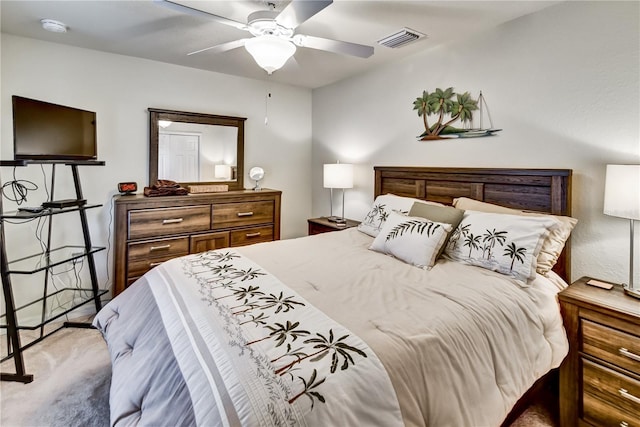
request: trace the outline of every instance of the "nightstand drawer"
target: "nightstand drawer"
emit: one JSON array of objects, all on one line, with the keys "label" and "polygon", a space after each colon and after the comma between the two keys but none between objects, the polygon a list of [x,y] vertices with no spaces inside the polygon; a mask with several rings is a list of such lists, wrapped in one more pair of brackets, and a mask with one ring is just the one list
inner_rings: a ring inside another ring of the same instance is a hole
[{"label": "nightstand drawer", "polygon": [[604,367],[585,359],[582,359],[583,381],[583,398],[586,402],[587,397],[591,396],[603,401],[610,406],[629,414],[640,414],[640,382],[612,370]]},{"label": "nightstand drawer", "polygon": [[207,231],[210,227],[210,205],[202,205],[200,206],[193,206],[169,208],[161,208],[141,210],[133,210],[129,212],[129,239],[134,239],[163,236],[173,234],[190,233],[200,231]]},{"label": "nightstand drawer", "polygon": [[640,319],[640,305],[637,299],[627,296],[622,286],[616,285],[610,291],[587,285],[591,277],[582,277],[558,294],[565,328],[569,342],[569,353],[560,366],[560,427],[591,427],[640,427],[640,359]]},{"label": "nightstand drawer", "polygon": [[307,220],[308,224],[308,234],[311,235],[319,234],[328,232],[341,231],[350,228],[357,227],[361,222],[348,219],[345,219],[346,223],[339,225],[335,222],[331,222],[327,217],[321,217],[319,218],[312,218]]},{"label": "nightstand drawer", "polygon": [[583,419],[592,425],[596,426],[627,427],[640,427],[637,415],[629,414],[616,408],[610,406],[610,404],[585,393],[583,397]]},{"label": "nightstand drawer", "polygon": [[271,201],[259,201],[257,202],[219,204],[212,205],[212,228],[217,229],[271,223],[274,221],[274,203]]},{"label": "nightstand drawer", "polygon": [[581,323],[583,342],[582,348],[583,352],[616,365],[640,375],[640,337],[598,324],[582,318]]}]

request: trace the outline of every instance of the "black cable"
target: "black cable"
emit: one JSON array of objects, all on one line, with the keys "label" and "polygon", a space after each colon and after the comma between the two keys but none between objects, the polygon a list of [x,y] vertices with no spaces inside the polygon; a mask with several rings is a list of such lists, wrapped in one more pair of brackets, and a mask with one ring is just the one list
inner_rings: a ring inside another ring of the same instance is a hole
[{"label": "black cable", "polygon": [[[44,231],[45,226],[50,218],[40,217],[37,218],[38,222],[36,224],[35,237],[39,244],[43,254],[47,252],[47,245],[42,235]],[[35,265],[39,268],[41,264],[42,259]]]},{"label": "black cable", "polygon": [[32,181],[17,179],[16,174],[16,169],[14,166],[13,173],[13,180],[9,181],[2,185],[0,192],[5,198],[16,203],[20,205],[27,200],[28,191],[38,190],[38,186],[34,183]]},{"label": "black cable", "polygon": [[[50,200],[50,196],[49,191],[47,185],[47,177],[44,169],[44,165],[42,164],[40,164],[41,171],[43,176],[43,182],[46,195],[46,200]],[[54,167],[52,164],[52,168]]]},{"label": "black cable", "polygon": [[110,268],[109,261],[109,257],[111,249],[111,228],[113,221],[114,216],[113,215],[113,211],[115,203],[115,198],[120,194],[113,194],[111,200],[109,212],[109,220],[107,232],[108,232],[107,238],[106,257],[106,281],[105,286],[107,290],[110,285],[110,276],[109,272]]}]

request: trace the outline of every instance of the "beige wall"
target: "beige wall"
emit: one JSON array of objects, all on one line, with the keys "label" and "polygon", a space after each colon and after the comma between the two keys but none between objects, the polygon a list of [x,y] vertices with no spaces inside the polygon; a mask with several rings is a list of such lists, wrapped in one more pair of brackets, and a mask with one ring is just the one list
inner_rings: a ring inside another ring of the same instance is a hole
[{"label": "beige wall", "polygon": [[[245,170],[260,165],[267,171],[264,186],[283,190],[282,238],[306,235],[306,217],[327,214],[329,210],[328,190],[322,188],[322,164],[338,160],[356,163],[356,188],[347,192],[346,215],[357,220],[364,216],[373,196],[373,165],[407,165],[570,168],[574,170],[573,213],[580,221],[573,237],[573,277],[587,274],[624,282],[627,274],[628,221],[602,215],[605,163],[640,163],[639,106],[639,2],[567,2],[506,24],[464,42],[432,49],[426,39],[424,52],[366,74],[314,91],[56,44],[1,34],[0,159],[12,158],[11,95],[16,94],[96,111],[98,119],[99,156],[107,166],[80,168],[86,198],[105,205],[88,213],[95,245],[114,245],[110,237],[111,199],[118,181],[138,181],[140,188],[147,183],[147,107],[247,116],[246,131]],[[422,123],[412,109],[412,102],[425,89],[448,86],[485,94],[496,126],[505,129],[494,138],[419,143],[414,137],[422,131]],[[12,259],[35,252],[35,222],[7,229]],[[43,173],[38,166],[17,169],[18,178],[31,179],[42,188],[29,196],[28,205],[39,205],[45,198]],[[77,237],[77,227],[72,217],[55,219],[54,241]],[[72,197],[69,172],[59,167],[58,188],[55,199]],[[107,286],[112,269],[104,251],[97,258],[100,286]],[[36,286],[20,286],[18,300],[30,299]],[[268,89],[271,93],[268,126],[264,125],[264,100]],[[11,170],[0,169],[2,183],[10,178]],[[4,200],[5,209],[16,207]],[[338,194],[335,207],[341,209]],[[43,171],[50,177],[49,165]]]},{"label": "beige wall", "polygon": [[[638,2],[567,2],[508,23],[469,40],[429,50],[429,40],[423,41],[426,51],[369,73],[313,91],[313,211],[314,215],[329,214],[329,191],[322,188],[322,164],[338,160],[356,164],[356,188],[347,191],[346,217],[362,219],[373,198],[373,165],[563,168],[573,169],[573,215],[580,221],[573,235],[573,276],[590,275],[621,282],[628,278],[629,221],[605,216],[602,212],[605,165],[609,163],[640,163],[639,107],[640,45]],[[420,142],[415,137],[424,130],[421,120],[412,109],[412,102],[426,90],[450,87],[477,95],[481,89],[489,105],[495,126],[504,129],[498,137]],[[640,268],[636,268],[636,282],[640,284]]]},{"label": "beige wall", "polygon": [[[262,166],[266,173],[262,186],[282,190],[282,238],[290,238],[306,234],[306,220],[309,216],[311,203],[309,166],[311,161],[311,91],[307,89],[231,76],[146,60],[44,42],[3,34],[1,41],[1,127],[0,159],[13,159],[11,96],[15,94],[97,112],[98,158],[107,162],[105,167],[80,167],[80,174],[85,196],[90,202],[105,204],[102,208],[89,211],[90,228],[94,244],[103,246],[114,245],[109,239],[112,196],[116,193],[116,184],[121,181],[136,181],[140,189],[148,183],[148,107],[247,117],[245,128],[245,172],[254,166]],[[11,260],[31,253],[39,249],[35,239],[36,223],[8,227],[7,232]],[[39,205],[46,199],[43,176],[39,165],[16,169],[17,177],[34,181],[41,189],[29,194],[27,206]],[[65,242],[70,238],[77,244],[77,216],[69,214],[54,218],[54,242]],[[57,170],[55,200],[74,197],[69,170],[62,165]],[[111,265],[107,268],[106,251],[96,255],[100,284],[105,287],[112,274]],[[27,289],[41,290],[36,286],[17,286],[20,299],[29,297]],[[265,126],[265,97],[268,90],[272,93],[268,107],[269,121]],[[11,178],[11,169],[4,168],[0,171],[2,183]],[[4,199],[4,209],[11,210],[16,206]],[[253,184],[246,175],[244,185],[250,188]],[[47,165],[44,170],[49,178],[51,166]],[[40,280],[30,276],[28,280]]]}]

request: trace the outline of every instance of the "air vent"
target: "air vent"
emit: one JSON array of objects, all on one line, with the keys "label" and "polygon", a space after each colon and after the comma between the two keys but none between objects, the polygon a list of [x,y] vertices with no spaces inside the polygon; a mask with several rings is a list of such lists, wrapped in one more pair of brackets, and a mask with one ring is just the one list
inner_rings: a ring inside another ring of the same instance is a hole
[{"label": "air vent", "polygon": [[398,48],[413,42],[421,38],[426,37],[426,35],[411,29],[407,28],[403,28],[403,29],[378,41],[377,43],[391,48]]}]

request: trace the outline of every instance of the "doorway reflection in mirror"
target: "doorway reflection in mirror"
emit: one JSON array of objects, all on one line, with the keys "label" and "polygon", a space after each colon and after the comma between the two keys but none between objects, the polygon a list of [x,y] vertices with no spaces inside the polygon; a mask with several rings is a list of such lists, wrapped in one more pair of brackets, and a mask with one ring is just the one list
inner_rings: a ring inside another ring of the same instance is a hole
[{"label": "doorway reflection in mirror", "polygon": [[169,122],[170,126],[162,127],[164,123],[159,122],[158,169],[158,177],[162,179],[169,179],[179,182],[230,181],[234,179],[233,173],[237,166],[236,158],[238,131],[235,127],[179,122]]}]

